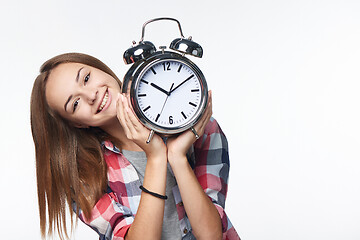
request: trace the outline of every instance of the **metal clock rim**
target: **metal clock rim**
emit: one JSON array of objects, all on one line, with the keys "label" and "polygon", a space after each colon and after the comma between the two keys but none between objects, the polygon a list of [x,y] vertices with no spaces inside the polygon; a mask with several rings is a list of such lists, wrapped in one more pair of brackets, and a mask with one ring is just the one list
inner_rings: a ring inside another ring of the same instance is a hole
[{"label": "metal clock rim", "polygon": [[[164,51],[166,52],[158,52],[148,59],[141,62],[134,70],[135,74],[132,76],[132,80],[137,80],[135,81],[131,81],[130,96],[131,101],[134,107],[134,111],[141,122],[147,127],[159,133],[164,134],[176,134],[184,131],[195,125],[200,119],[207,105],[208,99],[207,85],[206,80],[203,74],[199,68],[190,60],[177,53]],[[195,114],[191,119],[184,124],[177,127],[172,128],[161,126],[156,124],[151,120],[146,117],[140,109],[140,107],[138,104],[136,96],[136,90],[138,86],[142,76],[145,72],[150,67],[158,63],[167,60],[172,60],[180,62],[192,69],[197,76],[200,81],[203,94],[200,105]]]}]

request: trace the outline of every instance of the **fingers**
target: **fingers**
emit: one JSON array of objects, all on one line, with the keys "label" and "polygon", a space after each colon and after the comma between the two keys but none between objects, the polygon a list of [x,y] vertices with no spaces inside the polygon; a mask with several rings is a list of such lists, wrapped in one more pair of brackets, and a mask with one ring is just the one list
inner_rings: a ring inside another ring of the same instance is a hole
[{"label": "fingers", "polygon": [[128,128],[132,134],[135,134],[134,122],[132,120],[130,116],[134,113],[130,110],[129,104],[127,98],[122,95],[121,98],[122,101],[124,106],[124,115],[126,124]]},{"label": "fingers", "polygon": [[126,99],[124,96],[124,100],[126,103],[126,111],[128,119],[128,120],[132,125],[135,130],[139,130],[139,128],[143,128],[143,124],[139,121],[130,105],[131,101],[130,99],[130,95],[127,95]]},{"label": "fingers", "polygon": [[147,137],[148,133],[149,130],[145,128],[145,127],[138,119],[132,109],[130,103],[130,98],[129,96],[125,97],[123,93],[122,95],[119,95],[118,104],[118,113],[117,115],[120,122],[123,128],[127,138],[134,141],[141,140],[143,140],[143,138]]},{"label": "fingers", "polygon": [[207,107],[201,120],[200,121],[201,125],[200,126],[201,131],[206,126],[212,115],[212,93],[213,92],[209,91],[209,95]]},{"label": "fingers", "polygon": [[[128,100],[121,94],[119,94],[118,103],[118,118],[124,130],[124,131],[128,138],[132,139],[136,133],[136,130],[134,124],[134,118],[136,118],[131,110],[129,106]],[[132,117],[133,115],[133,119]]]},{"label": "fingers", "polygon": [[203,127],[205,127],[210,119],[212,115],[212,93],[210,89],[209,93],[208,104],[204,114],[204,119],[202,128]]},{"label": "fingers", "polygon": [[123,100],[123,96],[120,94],[118,94],[117,105],[117,116],[123,128],[126,135],[130,132],[127,121],[126,122],[125,112],[126,112]]},{"label": "fingers", "polygon": [[201,119],[200,120],[194,127],[196,131],[200,136],[203,134],[204,130],[210,119],[212,115],[212,93],[210,89],[209,94],[208,103],[204,113]]}]

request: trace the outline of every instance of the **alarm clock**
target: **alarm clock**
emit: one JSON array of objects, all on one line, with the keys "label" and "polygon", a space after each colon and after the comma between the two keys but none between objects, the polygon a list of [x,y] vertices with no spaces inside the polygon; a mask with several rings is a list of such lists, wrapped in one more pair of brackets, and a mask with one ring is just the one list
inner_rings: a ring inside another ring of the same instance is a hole
[{"label": "alarm clock", "polygon": [[[205,78],[198,66],[197,66],[184,55],[190,55],[201,58],[203,54],[202,47],[193,41],[191,37],[186,39],[182,32],[181,26],[178,20],[171,18],[155,18],[144,23],[142,30],[142,37],[138,44],[133,40],[133,46],[125,51],[123,57],[126,64],[133,64],[124,76],[123,83],[122,92],[130,94],[130,98],[131,104],[137,117],[145,126],[151,130],[146,143],[150,143],[152,137],[155,132],[160,135],[166,137],[180,133],[190,129],[192,130],[197,138],[199,137],[193,127],[200,119],[206,108],[208,100],[208,90]],[[161,20],[168,20],[175,21],[178,25],[181,37],[172,41],[169,47],[172,51],[165,51],[166,47],[161,45],[158,51],[154,44],[148,41],[144,41],[145,28],[147,24]]]}]

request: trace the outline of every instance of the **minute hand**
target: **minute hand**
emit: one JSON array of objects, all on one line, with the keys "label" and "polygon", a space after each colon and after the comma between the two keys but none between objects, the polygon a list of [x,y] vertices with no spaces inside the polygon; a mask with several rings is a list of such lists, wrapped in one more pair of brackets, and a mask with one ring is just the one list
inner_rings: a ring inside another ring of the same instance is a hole
[{"label": "minute hand", "polygon": [[194,77],[194,74],[193,74],[186,79],[173,89],[168,93],[171,93],[181,86],[182,85],[193,77]]}]

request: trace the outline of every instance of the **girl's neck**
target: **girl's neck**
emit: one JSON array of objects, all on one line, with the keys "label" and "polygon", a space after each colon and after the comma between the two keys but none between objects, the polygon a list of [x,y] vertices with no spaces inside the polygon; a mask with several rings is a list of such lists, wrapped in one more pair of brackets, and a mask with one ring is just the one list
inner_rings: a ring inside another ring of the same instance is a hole
[{"label": "girl's neck", "polygon": [[120,146],[117,146],[118,148],[131,151],[143,151],[139,146],[132,141],[127,138],[125,133],[122,127],[117,118],[113,122],[107,125],[101,127],[101,129],[108,133],[109,134],[113,137],[119,140]]}]

